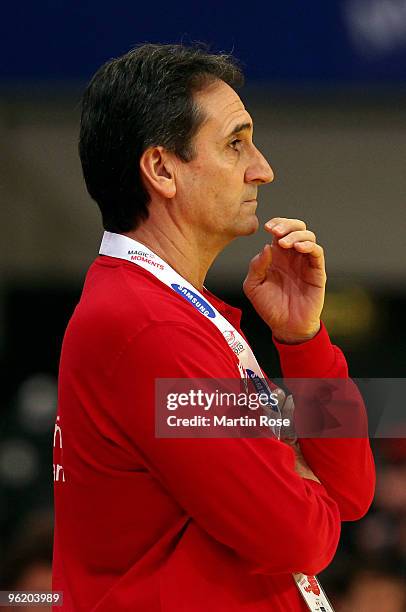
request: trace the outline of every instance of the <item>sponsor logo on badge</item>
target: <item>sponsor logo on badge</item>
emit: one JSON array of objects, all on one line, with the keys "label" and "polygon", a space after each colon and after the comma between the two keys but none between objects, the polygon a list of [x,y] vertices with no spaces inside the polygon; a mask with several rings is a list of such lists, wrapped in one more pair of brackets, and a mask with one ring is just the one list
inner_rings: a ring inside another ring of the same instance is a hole
[{"label": "sponsor logo on badge", "polygon": [[304,590],[308,593],[312,593],[317,596],[319,596],[321,592],[319,586],[315,577],[313,576],[306,576],[308,585],[304,585]]},{"label": "sponsor logo on badge", "polygon": [[236,340],[235,334],[233,330],[227,330],[223,332],[223,335],[226,341],[236,355],[238,355],[242,352],[244,351],[244,347],[242,343],[237,339]]},{"label": "sponsor logo on badge", "polygon": [[248,377],[252,382],[258,394],[267,395],[269,399],[266,405],[271,406],[272,409],[277,412],[278,410],[278,401],[277,397],[274,393],[270,391],[264,380],[258,376],[255,372],[247,368],[246,371]]},{"label": "sponsor logo on badge", "polygon": [[198,295],[189,289],[178,284],[172,283],[171,286],[177,293],[186,299],[200,312],[206,316],[210,318],[215,318],[216,314],[210,304],[209,304]]},{"label": "sponsor logo on badge", "polygon": [[256,389],[259,393],[268,393],[268,388],[260,377],[258,377],[256,373],[249,369],[246,369],[248,376],[252,381]]}]

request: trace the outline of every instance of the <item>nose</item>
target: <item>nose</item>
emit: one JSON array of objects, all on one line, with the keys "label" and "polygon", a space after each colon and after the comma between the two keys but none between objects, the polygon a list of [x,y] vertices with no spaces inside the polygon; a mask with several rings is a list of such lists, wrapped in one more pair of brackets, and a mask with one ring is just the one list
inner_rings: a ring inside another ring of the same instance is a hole
[{"label": "nose", "polygon": [[251,162],[246,171],[245,176],[245,180],[247,183],[266,184],[272,182],[274,179],[274,173],[270,165],[266,159],[258,149],[253,145],[254,150],[253,155]]}]

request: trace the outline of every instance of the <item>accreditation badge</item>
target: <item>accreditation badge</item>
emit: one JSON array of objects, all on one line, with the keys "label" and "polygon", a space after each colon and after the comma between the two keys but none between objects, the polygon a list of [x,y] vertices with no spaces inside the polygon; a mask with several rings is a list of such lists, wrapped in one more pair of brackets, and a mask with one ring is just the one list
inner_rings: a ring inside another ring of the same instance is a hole
[{"label": "accreditation badge", "polygon": [[333,608],[322,588],[318,580],[315,576],[309,576],[299,573],[292,575],[297,585],[299,590],[309,609],[313,612],[334,612]]}]

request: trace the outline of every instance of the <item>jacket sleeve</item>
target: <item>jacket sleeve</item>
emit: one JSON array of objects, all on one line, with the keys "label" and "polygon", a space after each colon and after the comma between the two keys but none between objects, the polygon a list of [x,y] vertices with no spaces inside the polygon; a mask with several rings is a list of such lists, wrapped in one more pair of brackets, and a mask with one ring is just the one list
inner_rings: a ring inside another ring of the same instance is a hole
[{"label": "jacket sleeve", "polygon": [[[375,487],[375,468],[368,437],[366,412],[362,398],[355,384],[349,379],[347,363],[341,350],[331,343],[324,325],[314,339],[298,345],[285,345],[273,339],[279,353],[284,379],[334,379],[339,390],[338,395],[342,397],[335,401],[332,411],[339,422],[341,413],[341,419],[348,421],[341,427],[347,437],[300,437],[300,447],[307,462],[322,483],[329,494],[337,503],[340,511],[341,520],[346,521],[356,520],[365,515],[372,501]],[[307,415],[303,413],[305,406],[301,404],[301,391],[294,395],[296,412],[299,419],[305,420]],[[290,382],[295,386],[295,380],[288,381],[287,386],[291,388]],[[305,424],[301,430],[307,430]]]},{"label": "jacket sleeve", "polygon": [[235,553],[251,563],[252,571],[260,573],[301,572],[312,574],[319,572],[329,564],[336,550],[340,531],[340,517],[337,505],[320,483],[297,476],[294,470],[294,454],[291,448],[278,440],[269,438],[251,439],[234,438],[222,439],[171,439],[155,437],[154,380],[159,378],[235,378],[238,374],[233,354],[228,350],[219,334],[196,333],[195,328],[173,323],[149,326],[130,341],[111,371],[111,393],[119,402],[119,418],[137,452],[141,454],[148,469],[191,518],[216,540],[231,548]]}]

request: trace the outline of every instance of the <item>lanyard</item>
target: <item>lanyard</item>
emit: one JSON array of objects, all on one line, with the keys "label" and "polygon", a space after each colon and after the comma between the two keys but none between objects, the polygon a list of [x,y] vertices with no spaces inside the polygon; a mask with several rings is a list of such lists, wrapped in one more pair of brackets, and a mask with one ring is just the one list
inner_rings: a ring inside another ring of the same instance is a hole
[{"label": "lanyard", "polygon": [[[217,310],[202,294],[149,248],[137,241],[126,236],[110,232],[104,232],[99,254],[122,259],[129,261],[147,270],[162,282],[186,300],[203,316],[209,319],[222,334],[228,345],[238,358],[240,376],[251,380],[258,393],[264,393],[270,396],[272,391],[258,363],[252,350],[245,339]],[[281,417],[280,407],[271,401],[268,406],[275,412],[277,416]],[[280,438],[280,426],[275,434]]]}]

